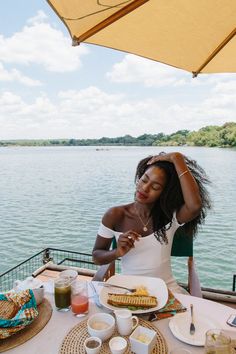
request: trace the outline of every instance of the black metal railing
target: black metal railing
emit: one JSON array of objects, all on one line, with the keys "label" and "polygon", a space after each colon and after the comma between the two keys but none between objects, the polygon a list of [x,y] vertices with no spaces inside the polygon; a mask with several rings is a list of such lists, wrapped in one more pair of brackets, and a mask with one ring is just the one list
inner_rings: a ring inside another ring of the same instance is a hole
[{"label": "black metal railing", "polygon": [[[32,275],[32,273],[45,264],[50,261],[58,265],[62,265],[70,267],[78,267],[91,270],[98,270],[99,266],[94,264],[91,254],[53,248],[46,248],[27,259],[14,267],[5,272],[0,275],[0,292],[4,292],[9,290],[13,288],[14,282],[16,280],[23,280],[27,277]],[[121,262],[116,262],[116,272],[120,272],[120,268],[119,263]]]}]

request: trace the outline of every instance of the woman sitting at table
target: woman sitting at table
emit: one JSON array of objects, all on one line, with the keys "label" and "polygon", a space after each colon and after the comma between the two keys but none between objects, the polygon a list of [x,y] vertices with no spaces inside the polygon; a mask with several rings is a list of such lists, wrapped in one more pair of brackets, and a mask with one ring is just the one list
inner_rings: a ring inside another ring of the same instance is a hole
[{"label": "woman sitting at table", "polygon": [[[198,225],[202,223],[206,215],[206,211],[210,206],[210,200],[205,185],[208,181],[203,169],[194,161],[177,152],[171,153],[161,153],[156,156],[145,158],[138,163],[135,177],[136,187],[134,202],[124,205],[112,207],[103,216],[94,247],[93,252],[93,258],[95,263],[100,265],[109,263],[121,256],[121,264],[122,274],[129,275],[138,275],[163,278],[169,289],[175,292],[183,292],[173,277],[171,269],[171,248],[174,235],[179,226],[183,226],[184,232],[192,237],[196,234]],[[115,249],[109,250],[114,236],[118,245]]]}]

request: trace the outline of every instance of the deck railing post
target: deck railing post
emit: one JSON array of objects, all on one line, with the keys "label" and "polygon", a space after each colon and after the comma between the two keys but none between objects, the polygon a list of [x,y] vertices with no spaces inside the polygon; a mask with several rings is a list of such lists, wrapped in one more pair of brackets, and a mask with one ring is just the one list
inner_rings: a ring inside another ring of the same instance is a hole
[{"label": "deck railing post", "polygon": [[51,261],[53,261],[53,257],[50,256],[50,249],[48,248],[44,250],[43,255],[43,264],[45,264]]},{"label": "deck railing post", "polygon": [[232,291],[235,291],[236,289],[236,273],[235,275],[234,273],[233,278]]}]

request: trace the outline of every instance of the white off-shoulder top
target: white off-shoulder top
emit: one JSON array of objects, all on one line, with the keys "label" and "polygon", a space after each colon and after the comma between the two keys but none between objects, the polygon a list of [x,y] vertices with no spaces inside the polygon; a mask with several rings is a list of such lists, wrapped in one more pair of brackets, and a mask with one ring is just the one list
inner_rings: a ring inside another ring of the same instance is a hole
[{"label": "white off-shoulder top", "polygon": [[[168,240],[168,244],[162,244],[155,238],[154,233],[139,239],[139,241],[135,241],[135,247],[133,248],[121,258],[121,268],[122,274],[129,275],[139,275],[153,277],[158,277],[164,280],[170,290],[174,292],[187,293],[177,283],[172,274],[171,263],[171,249],[174,235],[179,226],[183,225],[179,224],[176,218],[176,214],[174,213],[171,227],[165,232]],[[105,238],[113,238],[115,235],[116,241],[122,233],[110,229],[101,223],[98,231],[98,235]]]}]

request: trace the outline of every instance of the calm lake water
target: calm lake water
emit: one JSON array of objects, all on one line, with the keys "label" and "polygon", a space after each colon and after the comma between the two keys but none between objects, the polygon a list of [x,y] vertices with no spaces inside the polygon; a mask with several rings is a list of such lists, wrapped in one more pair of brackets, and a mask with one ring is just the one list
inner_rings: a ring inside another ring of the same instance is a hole
[{"label": "calm lake water", "polygon": [[[105,147],[98,150],[94,147],[38,147],[30,148],[19,147],[15,148],[0,148],[0,238],[1,242],[0,257],[0,273],[15,265],[45,247],[53,247],[86,252],[91,252],[101,218],[106,209],[111,206],[132,201],[134,192],[134,174],[137,163],[141,158],[163,151],[175,151],[175,148],[145,147]],[[207,217],[205,224],[200,231],[194,245],[194,253],[202,286],[231,289],[232,283],[232,277],[236,270],[236,149],[200,148],[181,147],[177,150],[197,160],[200,165],[205,168],[212,181],[210,189],[214,207]],[[173,259],[175,276],[180,280],[186,280],[186,259]]]}]

